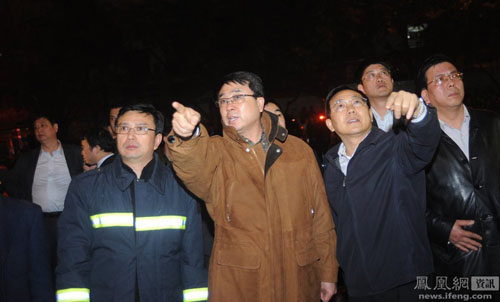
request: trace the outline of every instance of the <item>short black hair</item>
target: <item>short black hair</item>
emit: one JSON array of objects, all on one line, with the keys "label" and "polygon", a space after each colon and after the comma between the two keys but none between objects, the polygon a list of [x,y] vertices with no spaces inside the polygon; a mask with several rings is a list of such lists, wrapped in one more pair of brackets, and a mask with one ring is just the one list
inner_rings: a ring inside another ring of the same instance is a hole
[{"label": "short black hair", "polygon": [[358,84],[362,84],[362,78],[365,71],[368,66],[375,64],[379,64],[386,68],[391,74],[391,78],[392,76],[392,69],[391,65],[387,62],[380,58],[372,57],[368,58],[367,58],[361,62],[357,69],[355,73],[355,82]]},{"label": "short black hair", "polygon": [[155,134],[163,133],[164,125],[164,118],[163,114],[159,111],[151,104],[141,103],[137,104],[132,104],[126,105],[120,110],[115,122],[115,126],[118,125],[118,121],[122,115],[129,111],[136,111],[142,113],[149,114],[153,116],[155,125]]},{"label": "short black hair", "polygon": [[32,122],[33,125],[35,121],[41,118],[43,118],[47,119],[50,123],[51,125],[58,124],[58,120],[53,114],[45,112],[39,112],[35,114]]},{"label": "short black hair", "polygon": [[277,102],[273,101],[266,101],[264,105],[264,107],[268,104],[272,104],[276,105],[281,112],[283,112],[282,108]]},{"label": "short black hair", "polygon": [[424,60],[418,69],[416,79],[416,91],[419,96],[421,93],[422,89],[427,88],[427,84],[429,80],[428,80],[426,76],[426,72],[432,67],[438,64],[445,62],[449,62],[456,67],[456,65],[453,60],[449,57],[443,54],[434,54]]},{"label": "short black hair", "polygon": [[367,105],[370,109],[370,105],[368,101],[368,97],[361,91],[357,89],[349,87],[350,86],[345,85],[341,85],[334,88],[327,94],[325,102],[325,112],[328,118],[330,118],[331,114],[331,112],[329,104],[334,95],[335,95],[339,92],[346,90],[349,90],[360,94]]},{"label": "short black hair", "polygon": [[104,128],[99,127],[97,128],[91,128],[86,130],[83,136],[83,139],[86,139],[90,147],[93,148],[98,145],[103,151],[108,152],[114,152],[115,142],[110,133]]},{"label": "short black hair", "polygon": [[255,98],[260,97],[264,97],[264,89],[262,79],[258,75],[251,72],[245,71],[237,71],[224,76],[221,81],[218,88],[217,93],[224,84],[233,83],[237,83],[243,85],[248,85],[253,92]]}]

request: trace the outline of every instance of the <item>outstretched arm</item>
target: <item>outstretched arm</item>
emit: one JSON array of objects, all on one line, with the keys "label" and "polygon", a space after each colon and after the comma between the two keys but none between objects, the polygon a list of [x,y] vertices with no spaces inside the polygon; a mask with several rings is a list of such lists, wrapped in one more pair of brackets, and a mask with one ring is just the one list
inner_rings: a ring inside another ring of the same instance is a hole
[{"label": "outstretched arm", "polygon": [[210,202],[210,192],[213,185],[212,180],[215,174],[219,159],[220,150],[213,144],[204,126],[200,124],[201,115],[198,112],[177,102],[173,102],[172,105],[176,110],[172,119],[172,130],[164,140],[168,148],[168,156],[177,175],[188,189],[206,202]]}]

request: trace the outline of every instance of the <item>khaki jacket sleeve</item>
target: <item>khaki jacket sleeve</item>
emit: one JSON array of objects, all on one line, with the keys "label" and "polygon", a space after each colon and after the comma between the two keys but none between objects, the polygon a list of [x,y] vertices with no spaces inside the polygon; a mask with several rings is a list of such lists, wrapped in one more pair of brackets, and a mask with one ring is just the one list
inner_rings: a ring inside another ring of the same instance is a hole
[{"label": "khaki jacket sleeve", "polygon": [[[177,175],[188,189],[197,196],[206,202],[211,202],[210,194],[210,190],[215,173],[219,160],[218,152],[214,152],[214,145],[204,126],[200,123],[200,132],[199,136],[187,140],[183,140],[175,136],[173,130],[169,134],[167,142],[170,153],[169,158]],[[176,139],[170,139],[172,135]]]},{"label": "khaki jacket sleeve", "polygon": [[314,208],[315,212],[313,224],[313,233],[315,244],[320,255],[320,261],[316,262],[316,267],[319,272],[320,280],[323,282],[337,282],[338,274],[338,263],[336,257],[336,234],[333,220],[327,198],[323,179],[315,158],[312,155],[311,162],[310,176],[312,180],[313,190],[314,194],[313,199]]}]

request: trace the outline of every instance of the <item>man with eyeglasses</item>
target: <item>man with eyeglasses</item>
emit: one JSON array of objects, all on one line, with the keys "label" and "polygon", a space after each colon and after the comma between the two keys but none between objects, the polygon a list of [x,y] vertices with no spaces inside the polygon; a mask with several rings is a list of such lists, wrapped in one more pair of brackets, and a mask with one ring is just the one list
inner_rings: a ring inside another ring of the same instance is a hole
[{"label": "man with eyeglasses", "polygon": [[370,109],[374,117],[373,124],[384,131],[387,132],[393,128],[394,120],[392,111],[387,109],[385,106],[390,95],[393,91],[394,85],[394,81],[391,74],[391,69],[388,63],[376,58],[368,58],[361,63],[356,72],[357,89],[363,92],[368,98],[370,105]]},{"label": "man with eyeglasses", "polygon": [[179,301],[207,301],[207,273],[203,266],[203,242],[200,213],[197,203],[178,183],[172,170],[161,162],[155,151],[161,143],[164,124],[163,115],[150,104],[136,104],[123,107],[117,117],[115,128],[118,156],[107,166],[84,173],[71,183],[66,200],[66,205],[59,223],[59,234],[57,278],[57,301],[90,301],[95,302],[122,301],[137,302],[160,301],[164,302]]},{"label": "man with eyeglasses", "polygon": [[366,96],[361,91],[345,86],[340,86],[330,91],[326,98],[327,128],[338,134],[342,142],[329,150],[325,156],[324,180],[337,231],[337,258],[343,271],[350,302],[368,301],[373,302],[399,302],[418,301],[418,291],[414,290],[418,276],[428,276],[433,272],[432,256],[427,236],[425,220],[425,167],[431,160],[439,140],[439,128],[435,111],[429,108],[413,94],[402,91],[389,95],[385,108],[394,114],[395,120],[404,117],[411,122],[401,131],[387,133],[372,125],[373,116]]},{"label": "man with eyeglasses", "polygon": [[436,274],[454,277],[487,276],[500,276],[500,120],[499,116],[491,112],[469,108],[463,104],[465,92],[461,73],[451,59],[443,55],[434,55],[424,61],[417,74],[417,85],[422,96],[428,104],[436,108],[442,133],[438,150],[427,173],[427,219],[429,235],[434,256]]},{"label": "man with eyeglasses", "polygon": [[335,235],[333,221],[329,210],[321,174],[312,150],[301,140],[288,134],[285,128],[279,126],[278,117],[263,110],[265,101],[262,80],[255,74],[243,71],[229,74],[224,77],[219,88],[216,104],[219,108],[223,125],[223,136],[209,136],[205,127],[200,124],[200,114],[194,110],[175,102],[171,105],[176,109],[172,121],[173,129],[166,141],[170,150],[170,157],[177,174],[188,188],[205,202],[209,212],[215,223],[215,241],[210,264],[209,282],[210,300],[219,302],[238,301],[280,302],[329,300],[336,291],[337,265],[335,258]]}]

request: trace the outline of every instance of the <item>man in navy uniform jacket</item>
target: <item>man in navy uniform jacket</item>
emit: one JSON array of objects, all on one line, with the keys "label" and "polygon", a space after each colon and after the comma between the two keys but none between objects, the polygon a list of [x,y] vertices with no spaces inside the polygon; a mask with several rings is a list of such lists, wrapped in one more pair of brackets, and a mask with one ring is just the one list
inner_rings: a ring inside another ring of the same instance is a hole
[{"label": "man in navy uniform jacket", "polygon": [[425,207],[425,176],[424,169],[431,160],[439,141],[440,133],[435,111],[426,107],[415,95],[403,91],[391,93],[386,104],[386,108],[393,111],[395,119],[406,118],[407,126],[400,131],[385,132],[376,127],[372,127],[372,115],[365,95],[360,91],[344,86],[332,90],[327,97],[327,125],[330,130],[337,132],[343,143],[332,148],[325,156],[326,166],[324,176],[328,198],[332,208],[337,232],[337,258],[344,272],[350,302],[365,301],[419,301],[414,282],[418,276],[427,276],[433,272],[432,256],[426,232]]},{"label": "man in navy uniform jacket", "polygon": [[53,301],[55,297],[50,263],[49,248],[42,219],[42,213],[39,206],[25,201],[19,201],[0,195],[0,302],[14,301],[18,302]]}]

